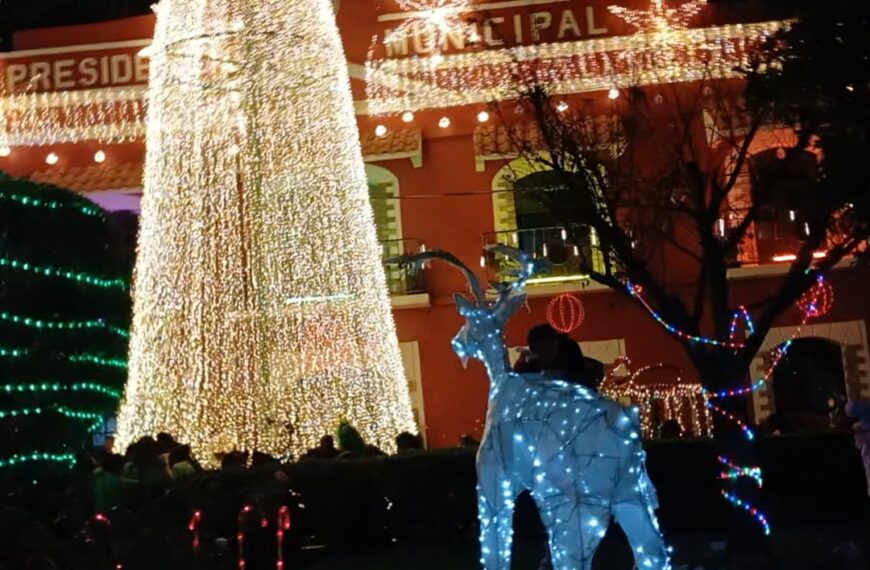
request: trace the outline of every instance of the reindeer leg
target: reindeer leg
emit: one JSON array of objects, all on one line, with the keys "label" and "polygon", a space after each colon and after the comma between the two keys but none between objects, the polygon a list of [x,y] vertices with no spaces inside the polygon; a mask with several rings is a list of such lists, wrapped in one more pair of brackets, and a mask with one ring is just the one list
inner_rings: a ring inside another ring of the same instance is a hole
[{"label": "reindeer leg", "polygon": [[484,442],[478,454],[477,464],[478,484],[478,503],[480,531],[481,564],[485,570],[510,570],[513,527],[514,502],[519,491],[512,480],[490,440]]},{"label": "reindeer leg", "polygon": [[641,466],[630,469],[625,481],[633,486],[626,499],[614,503],[613,508],[614,517],[623,530],[633,551],[637,567],[652,570],[667,570],[671,568],[668,551],[664,543],[655,514],[656,505],[652,489],[645,468]]},{"label": "reindeer leg", "polygon": [[543,524],[547,527],[551,559],[553,570],[591,570],[594,554],[609,524],[610,516],[608,506],[592,504],[584,504],[581,497],[574,489],[567,494],[559,493],[538,501]]}]

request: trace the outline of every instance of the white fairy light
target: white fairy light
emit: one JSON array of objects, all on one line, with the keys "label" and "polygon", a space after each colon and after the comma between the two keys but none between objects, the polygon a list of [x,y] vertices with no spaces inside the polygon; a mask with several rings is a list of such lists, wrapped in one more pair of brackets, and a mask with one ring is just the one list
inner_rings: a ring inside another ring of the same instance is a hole
[{"label": "white fairy light", "polygon": [[414,121],[414,113],[409,111],[406,111],[406,112],[402,114],[402,121],[406,123],[410,123]]},{"label": "white fairy light", "polygon": [[489,120],[490,116],[489,112],[485,110],[482,110],[484,111],[480,111],[477,115],[477,118],[478,122],[483,123],[487,122]]},{"label": "white fairy light", "polygon": [[47,154],[45,158],[45,162],[49,165],[53,165],[57,164],[59,160],[59,156],[55,153],[51,152]]},{"label": "white fairy light", "polygon": [[450,118],[445,116],[446,117],[442,117],[439,121],[438,126],[443,129],[449,128],[451,124],[451,122]]},{"label": "white fairy light", "polygon": [[0,146],[0,157],[5,158],[5,157],[9,157],[11,154],[11,149],[9,146],[3,145],[4,146]]},{"label": "white fairy light", "polygon": [[127,390],[119,412],[117,441],[121,449],[142,436],[164,431],[189,444],[200,461],[215,466],[215,453],[236,449],[297,456],[347,419],[368,442],[392,451],[397,433],[416,430],[396,336],[369,197],[346,64],[330,3],[317,0],[215,0],[163,0],[157,7],[157,23],[151,58],[146,162]]},{"label": "white fairy light", "polygon": [[98,150],[94,155],[94,161],[97,163],[103,163],[106,159],[106,153],[102,150]]},{"label": "white fairy light", "polygon": [[383,137],[384,136],[388,133],[388,128],[384,125],[380,124],[376,126],[375,131],[375,135],[379,137]]}]

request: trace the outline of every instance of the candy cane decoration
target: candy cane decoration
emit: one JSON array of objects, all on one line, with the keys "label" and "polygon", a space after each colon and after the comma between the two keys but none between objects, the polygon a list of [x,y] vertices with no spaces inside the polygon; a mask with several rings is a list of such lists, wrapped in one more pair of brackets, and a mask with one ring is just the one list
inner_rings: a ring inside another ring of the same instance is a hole
[{"label": "candy cane decoration", "polygon": [[200,535],[199,526],[202,516],[202,512],[199,510],[194,510],[188,525],[188,530],[193,533],[192,548],[195,554],[198,554],[200,543]]},{"label": "candy cane decoration", "polygon": [[289,509],[287,506],[283,506],[278,510],[276,523],[277,529],[276,533],[277,539],[277,547],[276,570],[284,570],[283,545],[284,533],[291,528],[291,523]]}]

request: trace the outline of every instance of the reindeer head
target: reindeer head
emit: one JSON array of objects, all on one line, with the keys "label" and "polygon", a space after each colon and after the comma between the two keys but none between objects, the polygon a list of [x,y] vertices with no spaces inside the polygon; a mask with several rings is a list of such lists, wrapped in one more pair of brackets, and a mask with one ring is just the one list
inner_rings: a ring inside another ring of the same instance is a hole
[{"label": "reindeer head", "polygon": [[444,251],[436,250],[396,259],[391,261],[407,265],[423,265],[432,260],[442,260],[457,268],[466,276],[471,294],[471,299],[459,293],[453,296],[460,315],[465,318],[465,323],[451,342],[453,350],[462,360],[464,367],[469,358],[477,358],[489,366],[494,363],[493,358],[504,358],[503,331],[505,325],[510,318],[525,302],[526,296],[522,289],[529,278],[543,268],[543,263],[532,260],[529,254],[517,249],[499,245],[486,247],[489,252],[503,255],[518,262],[518,268],[505,273],[517,277],[515,282],[493,284],[498,294],[494,301],[489,302],[475,274],[455,256]]}]

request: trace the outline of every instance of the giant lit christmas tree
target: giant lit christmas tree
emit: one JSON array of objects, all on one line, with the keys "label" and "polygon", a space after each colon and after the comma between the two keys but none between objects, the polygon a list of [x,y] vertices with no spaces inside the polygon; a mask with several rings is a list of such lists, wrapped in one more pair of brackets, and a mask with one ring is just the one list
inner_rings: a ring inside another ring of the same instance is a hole
[{"label": "giant lit christmas tree", "polygon": [[191,444],[199,459],[212,464],[215,453],[235,449],[258,450],[278,455],[300,452],[345,419],[353,423],[369,441],[389,449],[397,433],[415,429],[387,294],[355,122],[346,65],[330,2],[323,0],[163,0],[157,7],[157,28],[152,46],[146,172],[136,275],[128,386],[118,419],[118,442],[124,446],[141,436],[166,431]]}]

